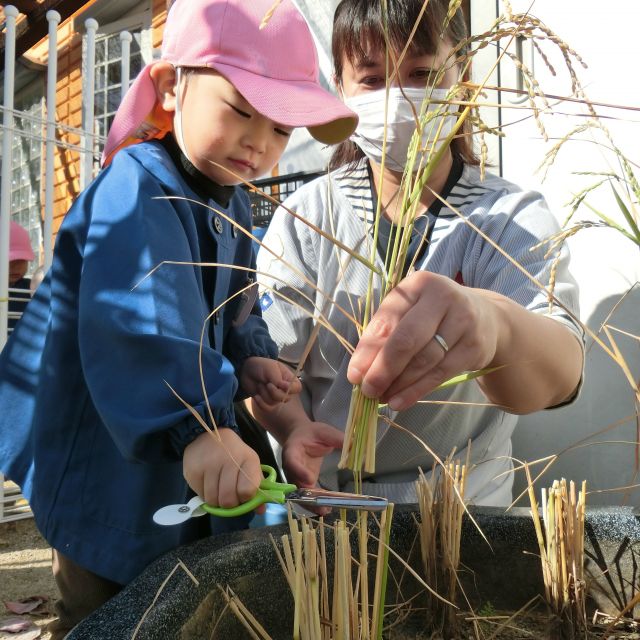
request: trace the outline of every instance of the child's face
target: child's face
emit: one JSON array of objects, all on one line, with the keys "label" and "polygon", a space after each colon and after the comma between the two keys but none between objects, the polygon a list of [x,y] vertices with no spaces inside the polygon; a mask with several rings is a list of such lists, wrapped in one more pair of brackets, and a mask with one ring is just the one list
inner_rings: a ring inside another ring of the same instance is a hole
[{"label": "child's face", "polygon": [[204,70],[185,75],[181,89],[182,123],[174,122],[175,132],[181,124],[183,138],[188,157],[200,171],[219,184],[224,185],[239,184],[242,179],[252,181],[270,171],[278,161],[287,145],[292,128],[280,125],[259,114],[236,90],[232,84],[216,72]]},{"label": "child's face", "polygon": [[[407,88],[423,88],[433,86],[437,73],[444,64],[448,67],[436,85],[437,88],[450,88],[458,79],[459,70],[457,65],[453,65],[448,57],[452,50],[451,46],[443,42],[436,55],[424,54],[418,56],[408,51],[400,65],[399,72],[393,80],[392,85]],[[364,60],[350,60],[343,57],[343,70],[340,83],[344,97],[351,97],[371,91],[381,90],[385,89],[385,52],[365,44],[364,49],[366,56]]]},{"label": "child's face", "polygon": [[13,285],[17,282],[24,277],[28,269],[28,260],[12,260],[9,264],[9,284]]}]

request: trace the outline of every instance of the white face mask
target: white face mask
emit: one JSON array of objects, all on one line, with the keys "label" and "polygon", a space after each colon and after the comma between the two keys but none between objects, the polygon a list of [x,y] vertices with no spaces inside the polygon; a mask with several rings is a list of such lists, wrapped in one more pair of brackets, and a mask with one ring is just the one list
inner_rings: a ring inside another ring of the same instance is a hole
[{"label": "white face mask", "polygon": [[[388,93],[385,167],[403,173],[411,140],[416,127],[416,119],[411,104],[419,115],[425,96],[425,89],[417,88],[403,89],[404,93],[397,87],[391,87]],[[358,95],[345,99],[345,104],[359,115],[359,125],[351,138],[362,150],[368,158],[381,164],[384,135],[385,104],[387,97],[385,89]],[[456,120],[454,115],[457,110],[455,105],[432,103],[427,106],[427,112],[440,114],[426,121],[423,128],[421,146],[422,150],[428,158],[432,147],[434,153],[450,132]],[[448,89],[432,89],[429,94],[431,99],[437,101],[446,101]],[[419,150],[415,170],[418,169],[421,154]]]}]

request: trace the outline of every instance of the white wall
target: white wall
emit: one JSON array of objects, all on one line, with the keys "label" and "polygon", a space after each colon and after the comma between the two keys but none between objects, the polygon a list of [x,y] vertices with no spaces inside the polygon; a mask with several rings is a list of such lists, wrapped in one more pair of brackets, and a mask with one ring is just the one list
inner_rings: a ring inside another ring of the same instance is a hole
[{"label": "white wall", "polygon": [[[331,38],[333,15],[339,0],[323,0],[319,2],[312,0],[294,0],[296,5],[306,18],[315,41],[317,50],[320,69],[320,80],[325,88],[334,90],[332,79],[331,48]],[[288,146],[279,163],[279,173],[283,175],[289,173],[296,173],[300,171],[315,172],[324,170],[328,163],[331,153],[329,148],[314,140],[306,129],[296,129],[293,134]]]},{"label": "white wall", "polygon": [[[588,96],[594,101],[633,106],[640,106],[640,88],[634,66],[640,57],[637,28],[640,16],[640,3],[628,0],[610,0],[605,4],[592,0],[534,0],[531,12],[544,22],[587,61],[588,68],[578,70]],[[565,207],[571,196],[595,181],[596,177],[576,176],[575,172],[620,171],[609,153],[591,142],[592,136],[583,136],[581,141],[570,142],[560,154],[545,179],[537,169],[547,150],[573,127],[585,121],[583,107],[565,103],[554,106],[555,115],[542,117],[551,140],[546,144],[532,119],[511,126],[526,113],[508,108],[509,98],[503,96],[502,122],[507,136],[502,145],[502,175],[516,183],[543,191],[559,220],[563,221],[569,210]],[[600,348],[589,339],[585,385],[579,400],[573,407],[536,414],[522,419],[514,438],[514,455],[529,460],[560,451],[633,414],[635,410],[633,394],[620,369]],[[616,232],[600,229],[581,231],[571,242],[573,272],[580,285],[581,319],[595,331],[624,293],[640,279],[640,249]],[[635,447],[631,444],[605,444],[575,449],[563,454],[548,478],[565,476],[578,480],[587,479],[592,489],[607,489],[640,481],[635,475]],[[640,112],[596,107],[621,150],[633,161],[640,162]],[[546,94],[569,95],[570,85],[558,50],[544,46],[558,75],[552,76],[539,55],[534,54],[535,74]],[[640,336],[640,290],[636,290],[615,312],[609,323]],[[592,204],[620,223],[622,219],[609,187],[588,198]],[[622,350],[636,379],[640,379],[640,341],[628,338],[621,341]],[[632,420],[593,439],[637,441],[635,424]],[[592,494],[590,503],[619,503],[624,498],[622,493]],[[515,78],[512,64],[504,61],[501,65],[502,85],[514,86]],[[526,11],[531,4],[531,0],[511,0],[514,11]],[[587,209],[582,209],[575,220],[594,219]],[[635,489],[629,497],[634,504],[640,505],[640,491]],[[522,488],[524,480],[516,478],[516,485]]]}]

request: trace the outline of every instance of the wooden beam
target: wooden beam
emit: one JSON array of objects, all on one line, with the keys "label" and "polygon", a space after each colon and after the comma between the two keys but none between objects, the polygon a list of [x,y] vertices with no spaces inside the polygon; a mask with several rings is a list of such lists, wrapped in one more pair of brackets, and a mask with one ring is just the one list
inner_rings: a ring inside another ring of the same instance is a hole
[{"label": "wooden beam", "polygon": [[17,8],[20,13],[27,15],[37,10],[38,10],[40,3],[36,0],[10,0],[6,2],[0,2],[3,6],[7,4],[11,4]]},{"label": "wooden beam", "polygon": [[[42,39],[48,35],[48,24],[45,13],[50,10],[56,10],[61,16],[61,22],[65,21],[84,6],[92,3],[85,0],[45,0],[41,2],[33,2],[29,0],[19,0],[15,2],[2,2],[2,4],[13,4],[20,9],[20,5],[26,8],[30,7],[34,4],[38,6],[26,12],[26,20],[19,21],[16,28],[16,58],[21,56]],[[4,33],[0,44],[0,71],[4,68],[5,52]]]}]

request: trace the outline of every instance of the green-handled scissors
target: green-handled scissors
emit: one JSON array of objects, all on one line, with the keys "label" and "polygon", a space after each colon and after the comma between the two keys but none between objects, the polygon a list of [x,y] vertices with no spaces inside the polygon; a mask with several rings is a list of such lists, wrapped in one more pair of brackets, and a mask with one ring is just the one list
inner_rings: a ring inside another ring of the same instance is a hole
[{"label": "green-handled scissors", "polygon": [[197,495],[185,504],[168,505],[156,511],[153,518],[156,523],[162,525],[171,525],[183,523],[192,517],[202,516],[206,513],[220,517],[235,517],[249,513],[261,505],[267,503],[283,504],[288,501],[307,507],[322,507],[377,511],[385,510],[389,502],[383,498],[338,492],[321,489],[299,489],[295,484],[281,483],[276,480],[276,470],[268,465],[260,465],[265,476],[255,496],[248,501],[235,507],[215,507],[208,504]]}]

